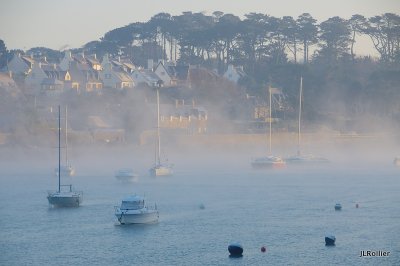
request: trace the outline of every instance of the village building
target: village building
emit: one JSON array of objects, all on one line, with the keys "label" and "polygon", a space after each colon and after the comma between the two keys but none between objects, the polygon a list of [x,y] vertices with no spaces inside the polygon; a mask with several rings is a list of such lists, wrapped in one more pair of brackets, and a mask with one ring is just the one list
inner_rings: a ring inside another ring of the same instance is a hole
[{"label": "village building", "polygon": [[21,53],[15,53],[12,58],[7,64],[6,71],[10,71],[15,75],[25,75],[29,73],[33,67],[34,61],[33,57],[26,56],[19,54]]},{"label": "village building", "polygon": [[152,87],[158,86],[157,85],[157,81],[158,83],[159,78],[154,72],[148,69],[140,69],[136,68],[130,75],[134,82],[136,86],[140,85],[141,84],[147,84],[147,86]]},{"label": "village building", "polygon": [[164,63],[161,59],[155,68],[154,67],[154,72],[159,78],[159,79],[163,81],[164,86],[169,87],[167,86],[172,86],[187,85],[188,76],[189,70],[189,66],[187,65],[175,65],[167,63]]},{"label": "village building", "polygon": [[87,64],[81,64],[73,60],[70,64],[68,73],[70,78],[65,84],[66,89],[70,89],[78,94],[85,92],[90,92],[88,93],[94,92],[100,94],[103,87],[103,84],[99,77],[99,72],[95,70]]},{"label": "village building", "polygon": [[248,75],[244,72],[243,67],[244,66],[234,66],[231,64],[229,64],[227,69],[223,76],[224,77],[230,81],[236,84],[238,84],[239,80],[242,78],[246,77]]},{"label": "village building", "polygon": [[109,88],[121,90],[126,89],[133,88],[134,84],[133,80],[130,75],[126,72],[113,66],[108,57],[106,54],[103,58],[102,65],[102,69],[100,72],[100,78],[102,81],[105,88]]},{"label": "village building", "polygon": [[192,104],[185,104],[184,99],[178,100],[178,98],[175,102],[175,106],[168,104],[164,104],[160,105],[160,127],[163,128],[174,129],[178,129],[182,130],[187,134],[205,134],[207,131],[207,127],[208,115],[207,111],[204,107],[200,106],[196,106],[194,100],[192,100]]}]

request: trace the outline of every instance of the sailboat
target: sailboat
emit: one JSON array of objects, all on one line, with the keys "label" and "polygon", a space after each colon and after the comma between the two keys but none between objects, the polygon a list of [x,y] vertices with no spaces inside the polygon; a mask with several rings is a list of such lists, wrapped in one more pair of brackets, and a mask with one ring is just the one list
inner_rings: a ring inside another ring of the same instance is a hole
[{"label": "sailboat", "polygon": [[[61,169],[60,171],[62,172],[63,176],[72,176],[75,174],[75,170],[73,166],[69,163],[68,158],[68,136],[67,111],[67,105],[65,108],[65,165],[61,165]],[[58,168],[55,169],[56,175],[58,175]]]},{"label": "sailboat", "polygon": [[286,164],[284,160],[279,156],[273,156],[272,153],[272,89],[270,86],[269,91],[269,156],[258,157],[253,159],[252,160],[251,164],[253,168],[281,168],[285,166]]},{"label": "sailboat", "polygon": [[301,120],[302,108],[303,80],[301,76],[300,80],[299,99],[299,109],[298,124],[297,145],[297,154],[289,157],[285,158],[286,163],[319,163],[330,162],[326,158],[320,157],[310,154],[302,154],[301,151]]},{"label": "sailboat", "polygon": [[[56,207],[77,207],[81,204],[83,196],[83,192],[77,192],[72,190],[72,185],[61,185],[61,174],[62,176],[61,167],[61,130],[60,105],[57,111],[59,111],[58,118],[58,190],[49,192],[47,197],[49,204],[50,204]],[[65,187],[70,188],[66,190],[61,190]]]},{"label": "sailboat", "polygon": [[160,130],[160,112],[159,93],[159,86],[156,90],[157,98],[157,140],[155,152],[155,161],[154,165],[150,170],[150,174],[153,176],[169,176],[173,174],[173,170],[171,165],[166,162],[162,162],[161,159],[161,151]]}]

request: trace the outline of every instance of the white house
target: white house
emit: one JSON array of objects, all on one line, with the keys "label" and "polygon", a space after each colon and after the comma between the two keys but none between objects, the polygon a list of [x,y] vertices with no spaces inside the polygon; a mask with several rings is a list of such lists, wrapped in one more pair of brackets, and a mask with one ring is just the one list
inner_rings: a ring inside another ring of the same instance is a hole
[{"label": "white house", "polygon": [[230,64],[228,67],[227,71],[224,73],[223,77],[224,77],[234,83],[237,84],[239,80],[247,75],[243,70],[243,67],[241,66],[234,66]]},{"label": "white house", "polygon": [[133,80],[128,73],[127,73],[122,70],[116,69],[113,68],[112,64],[109,60],[107,55],[106,54],[103,58],[102,65],[102,69],[100,72],[100,78],[103,82],[104,87],[120,89],[120,90],[128,88],[133,88],[134,84]]},{"label": "white house", "polygon": [[155,67],[154,72],[159,78],[159,79],[163,81],[164,86],[168,86],[172,85],[172,78],[168,71],[167,66],[166,68],[162,62],[159,62],[157,66]]},{"label": "white house", "polygon": [[144,83],[151,87],[156,86],[159,79],[159,78],[153,71],[146,69],[135,69],[131,74],[131,78],[132,78],[136,86],[142,83],[143,84]]}]

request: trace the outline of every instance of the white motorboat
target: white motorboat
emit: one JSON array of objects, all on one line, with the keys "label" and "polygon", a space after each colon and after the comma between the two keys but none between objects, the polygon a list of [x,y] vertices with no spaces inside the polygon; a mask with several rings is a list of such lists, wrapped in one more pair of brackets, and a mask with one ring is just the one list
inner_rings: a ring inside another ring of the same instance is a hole
[{"label": "white motorboat", "polygon": [[302,108],[303,86],[303,80],[301,76],[300,79],[299,100],[299,109],[298,124],[297,145],[297,153],[298,154],[287,157],[284,159],[287,163],[294,164],[298,163],[299,164],[305,163],[310,164],[326,163],[330,161],[326,158],[315,156],[311,154],[306,155],[301,153],[301,122]]},{"label": "white motorboat", "polygon": [[115,177],[119,180],[124,181],[134,181],[138,179],[138,174],[133,171],[133,169],[129,168],[122,168],[115,173]]},{"label": "white motorboat", "polygon": [[158,221],[159,217],[159,213],[156,205],[152,208],[148,207],[145,203],[145,198],[137,195],[133,195],[127,197],[123,199],[121,205],[115,207],[115,215],[121,224],[139,224],[154,223]]},{"label": "white motorboat", "polygon": [[272,92],[273,90],[270,86],[269,91],[269,152],[270,156],[265,156],[254,158],[251,160],[251,164],[253,168],[282,168],[286,166],[286,162],[279,156],[273,156],[272,153]]},{"label": "white motorboat", "polygon": [[162,81],[158,81],[158,86],[156,90],[157,100],[157,141],[155,153],[155,161],[154,166],[149,169],[150,175],[153,176],[169,176],[173,175],[173,165],[166,162],[161,162],[161,151],[160,130],[160,118],[159,97],[159,88],[161,87]]},{"label": "white motorboat", "polygon": [[[56,207],[77,207],[81,204],[83,196],[83,192],[77,192],[72,190],[72,185],[61,185],[61,177],[63,174],[61,171],[61,145],[60,141],[61,137],[60,111],[60,107],[59,105],[58,128],[58,184],[58,191],[49,191],[47,197],[49,204],[50,204]],[[69,190],[64,191],[60,189],[63,187],[69,187]]]}]

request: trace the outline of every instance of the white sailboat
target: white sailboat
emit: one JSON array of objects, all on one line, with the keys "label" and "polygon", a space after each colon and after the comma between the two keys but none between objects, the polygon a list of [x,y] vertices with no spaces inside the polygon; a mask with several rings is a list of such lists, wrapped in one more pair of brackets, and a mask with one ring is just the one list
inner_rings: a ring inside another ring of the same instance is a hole
[{"label": "white sailboat", "polygon": [[[72,185],[61,185],[61,174],[62,176],[61,167],[61,128],[60,107],[59,105],[58,126],[58,191],[49,191],[47,197],[49,204],[50,204],[56,207],[77,207],[81,204],[83,196],[83,192],[77,192],[72,190]],[[63,187],[68,187],[68,190],[62,190]]]},{"label": "white sailboat", "polygon": [[159,92],[159,88],[161,84],[159,81],[159,85],[156,90],[157,98],[157,139],[155,155],[155,162],[153,167],[149,170],[151,175],[154,176],[169,176],[173,174],[173,172],[172,165],[166,162],[162,162],[161,159],[161,151],[160,130],[160,121]]},{"label": "white sailboat", "polygon": [[285,158],[286,163],[319,163],[330,162],[325,158],[316,156],[312,154],[302,154],[301,151],[301,122],[302,108],[303,80],[301,76],[300,80],[299,99],[299,109],[298,124],[297,145],[297,154],[289,157]]},{"label": "white sailboat", "polygon": [[[75,173],[75,168],[69,163],[68,156],[68,127],[67,120],[67,105],[65,108],[65,164],[63,165],[61,165],[60,171],[62,172],[63,176],[73,176]],[[58,175],[58,168],[55,169],[56,175]]]},{"label": "white sailboat", "polygon": [[273,156],[272,153],[272,89],[270,86],[269,91],[269,156],[266,156],[253,158],[251,164],[253,168],[281,168],[285,166],[286,164],[284,160],[279,156]]}]

